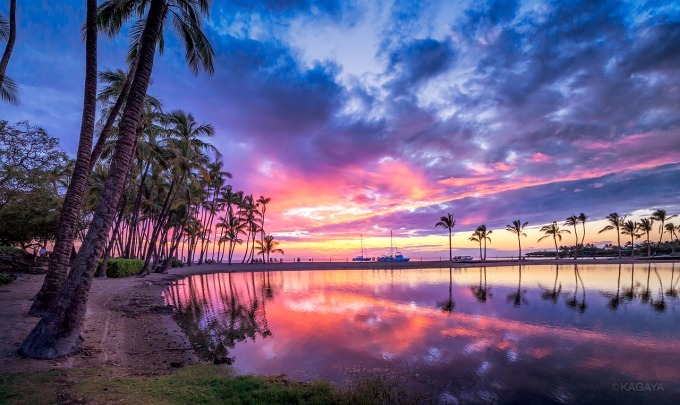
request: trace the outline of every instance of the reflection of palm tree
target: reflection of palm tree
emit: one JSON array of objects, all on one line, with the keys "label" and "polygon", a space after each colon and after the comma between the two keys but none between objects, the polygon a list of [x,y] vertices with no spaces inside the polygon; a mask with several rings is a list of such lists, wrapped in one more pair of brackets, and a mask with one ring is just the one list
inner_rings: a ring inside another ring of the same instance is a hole
[{"label": "reflection of palm tree", "polygon": [[558,281],[559,265],[556,265],[556,270],[554,284],[552,289],[547,289],[543,288],[544,291],[541,297],[546,300],[551,300],[555,304],[556,304],[560,295],[561,291],[561,282],[558,289]]},{"label": "reflection of palm tree", "polygon": [[449,314],[453,312],[455,307],[455,303],[452,298],[452,269],[450,266],[449,271],[450,278],[449,287],[449,295],[447,300],[438,302],[436,305],[444,312],[449,313]]},{"label": "reflection of palm tree", "polygon": [[635,287],[634,286],[634,264],[632,264],[631,267],[631,282],[630,289],[625,289],[624,291],[624,295],[628,301],[631,301],[637,296]]},{"label": "reflection of palm tree", "polygon": [[621,269],[622,265],[620,263],[618,266],[618,272],[617,289],[616,294],[606,293],[602,294],[609,298],[609,300],[608,307],[612,310],[617,310],[620,305],[620,289],[621,273]]},{"label": "reflection of palm tree", "polygon": [[640,298],[642,302],[649,302],[651,296],[651,292],[649,286],[650,279],[651,273],[651,263],[648,263],[648,271],[647,282],[645,290],[641,293]]},{"label": "reflection of palm tree", "polygon": [[528,303],[525,297],[526,290],[522,291],[521,286],[522,266],[519,266],[519,277],[518,288],[516,292],[512,293],[507,296],[507,301],[512,302],[514,307],[519,307],[523,304],[528,304]]},{"label": "reflection of palm tree", "polygon": [[621,217],[618,213],[611,213],[604,218],[610,223],[598,232],[598,234],[605,232],[605,231],[616,230],[617,236],[618,256],[620,259],[621,255],[620,230],[625,220],[626,216]]},{"label": "reflection of palm tree", "polygon": [[666,296],[673,298],[677,298],[678,296],[678,291],[676,287],[675,289],[674,282],[674,262],[672,265],[671,276],[671,280],[669,288],[666,292]]},{"label": "reflection of palm tree", "polygon": [[562,240],[562,233],[572,233],[569,231],[560,229],[556,222],[551,223],[553,224],[543,226],[540,230],[542,232],[546,235],[538,239],[538,243],[549,237],[552,237],[554,241],[556,253],[556,259],[559,259],[559,252],[557,242]]},{"label": "reflection of palm tree", "polygon": [[[572,309],[578,309],[581,314],[585,312],[587,308],[585,287],[577,264],[574,268],[575,280],[575,289],[574,294],[572,298],[566,301],[567,306]],[[579,282],[580,281],[582,288],[582,298],[580,304],[577,298],[578,294]]]},{"label": "reflection of palm tree", "polygon": [[665,312],[666,308],[666,304],[664,295],[663,291],[663,287],[662,280],[655,266],[654,271],[658,278],[660,287],[659,290],[659,300],[653,300],[651,301],[651,305],[653,309],[659,312]]},{"label": "reflection of palm tree", "polygon": [[435,227],[442,227],[448,230],[449,238],[449,245],[450,261],[452,261],[452,230],[456,223],[456,221],[451,213],[447,213],[447,216],[441,216],[440,221],[435,224]]},{"label": "reflection of palm tree", "polygon": [[524,232],[524,228],[528,225],[528,221],[523,223],[519,220],[514,220],[511,225],[506,225],[506,230],[516,235],[518,240],[518,257],[520,261],[522,258],[521,240],[521,236],[528,236]]},{"label": "reflection of palm tree", "polygon": [[[480,275],[479,286],[471,286],[470,288],[473,293],[478,301],[484,303],[487,301],[487,297],[491,298],[493,294],[489,293],[490,287],[487,287],[486,278],[486,267],[482,267],[480,270]],[[483,286],[482,283],[482,272],[483,274]]]}]

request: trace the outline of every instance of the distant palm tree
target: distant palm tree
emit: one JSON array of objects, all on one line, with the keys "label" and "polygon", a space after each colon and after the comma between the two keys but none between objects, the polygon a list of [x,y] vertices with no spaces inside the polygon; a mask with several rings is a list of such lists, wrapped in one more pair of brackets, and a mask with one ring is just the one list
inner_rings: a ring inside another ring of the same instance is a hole
[{"label": "distant palm tree", "polygon": [[479,243],[480,259],[481,260],[483,260],[482,249],[482,239],[477,229],[469,238],[470,241],[477,242]]},{"label": "distant palm tree", "polygon": [[483,243],[484,254],[482,260],[486,260],[486,256],[487,242],[491,243],[491,238],[488,236],[494,231],[490,230],[487,230],[487,229],[486,225],[480,225],[475,231],[474,235],[472,236],[477,235],[481,245],[482,241]]},{"label": "distant palm tree", "polygon": [[560,229],[556,222],[551,223],[553,224],[543,226],[539,231],[545,234],[544,236],[538,239],[538,243],[547,238],[552,237],[554,241],[556,252],[556,259],[559,259],[559,252],[557,242],[562,240],[562,233],[572,233],[565,229]]},{"label": "distant palm tree", "polygon": [[617,234],[618,248],[618,256],[620,259],[621,255],[620,230],[625,220],[626,216],[625,214],[622,218],[618,213],[611,213],[604,218],[610,223],[599,231],[598,234],[615,229]]},{"label": "distant palm tree", "polygon": [[677,227],[672,223],[666,223],[664,227],[665,231],[670,234],[669,235],[671,243],[672,253],[670,254],[674,255],[675,253],[675,247],[677,240],[677,233],[678,227]]},{"label": "distant palm tree", "polygon": [[579,217],[575,215],[572,214],[572,215],[566,218],[564,224],[564,226],[573,226],[576,243],[575,246],[574,259],[575,261],[578,257],[579,249],[579,240],[576,227],[579,222]]},{"label": "distant palm tree", "polygon": [[651,218],[655,221],[660,221],[659,228],[659,241],[656,249],[660,248],[665,228],[665,221],[676,217],[676,215],[668,215],[666,210],[658,209],[652,213]]},{"label": "distant palm tree", "polygon": [[523,223],[519,220],[514,220],[511,225],[506,225],[506,230],[516,235],[518,240],[518,248],[519,260],[523,259],[522,258],[521,240],[521,236],[527,237],[526,233],[524,233],[524,228],[528,225],[528,221]]},{"label": "distant palm tree", "polygon": [[440,221],[435,224],[435,227],[442,227],[448,230],[449,236],[449,245],[450,261],[452,261],[452,230],[456,223],[456,221],[451,213],[447,213],[447,215],[440,218]]},{"label": "distant palm tree", "polygon": [[260,253],[264,255],[266,252],[266,258],[265,262],[269,262],[269,254],[275,253],[284,254],[283,250],[277,247],[280,242],[275,240],[273,235],[266,235],[263,239],[263,241],[256,241],[257,245],[257,248]]},{"label": "distant palm tree", "polygon": [[650,233],[652,231],[653,227],[653,219],[649,218],[643,218],[639,221],[638,225],[638,229],[646,234],[647,238],[646,237],[647,245],[647,257],[651,256],[651,252]]},{"label": "distant palm tree", "polygon": [[631,257],[633,257],[635,248],[634,243],[634,239],[638,238],[642,235],[637,232],[639,228],[638,224],[632,220],[628,220],[623,223],[621,229],[622,229],[621,233],[625,235],[629,235],[631,238]]},{"label": "distant palm tree", "polygon": [[580,223],[581,223],[583,228],[583,232],[581,240],[581,246],[584,246],[584,242],[586,231],[585,225],[589,217],[585,214],[584,213],[580,213],[578,216],[578,219]]}]

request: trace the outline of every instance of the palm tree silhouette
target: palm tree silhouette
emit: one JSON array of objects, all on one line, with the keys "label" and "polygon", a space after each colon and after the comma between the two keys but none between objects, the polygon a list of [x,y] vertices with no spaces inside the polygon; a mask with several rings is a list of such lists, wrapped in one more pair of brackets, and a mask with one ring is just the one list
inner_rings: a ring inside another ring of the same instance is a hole
[{"label": "palm tree silhouette", "polygon": [[599,231],[598,234],[615,229],[617,234],[618,248],[618,256],[620,259],[621,255],[620,230],[620,229],[625,221],[626,215],[622,217],[617,213],[611,213],[604,218],[610,223]]},{"label": "palm tree silhouette", "polygon": [[482,238],[477,229],[469,238],[470,241],[477,242],[479,243],[480,259],[481,260],[483,260],[482,249]]},{"label": "palm tree silhouette", "polygon": [[453,268],[449,267],[449,274],[450,278],[449,287],[449,295],[447,300],[438,302],[437,301],[436,306],[438,307],[444,312],[451,314],[454,310],[456,305],[452,297],[452,269]]},{"label": "palm tree silhouette", "polygon": [[673,298],[678,298],[678,290],[674,285],[674,271],[675,263],[673,263],[672,266],[671,275],[671,279],[669,287],[669,289],[665,292],[666,296]]},{"label": "palm tree silhouette", "polygon": [[[569,308],[574,309],[578,309],[580,313],[584,313],[587,308],[585,287],[577,265],[574,266],[575,284],[575,289],[573,297],[570,299],[566,300],[566,304]],[[581,302],[578,302],[577,295],[578,297],[579,282],[581,283],[582,289],[582,295]]]},{"label": "palm tree silhouette", "polygon": [[659,281],[660,288],[659,289],[659,300],[653,300],[651,301],[651,305],[653,309],[659,312],[665,312],[665,311],[667,307],[665,300],[665,299],[662,280],[656,268],[655,266],[654,270],[656,275]]},{"label": "palm tree silhouette", "polygon": [[638,224],[632,220],[628,220],[623,223],[621,233],[625,235],[629,235],[631,238],[631,257],[633,257],[635,248],[634,239],[638,238],[642,235],[636,232],[639,228]]},{"label": "palm tree silhouette", "polygon": [[520,261],[522,258],[521,240],[521,236],[527,237],[526,233],[524,233],[524,228],[528,225],[528,221],[523,223],[519,219],[513,221],[511,225],[506,225],[506,230],[516,235],[518,240],[518,257]]},{"label": "palm tree silhouette", "polygon": [[648,263],[648,273],[646,287],[644,291],[640,294],[640,298],[642,302],[649,302],[651,296],[651,292],[649,286],[650,279],[651,273],[651,263]]},{"label": "palm tree silhouette", "polygon": [[[492,295],[489,291],[491,287],[487,287],[486,274],[486,267],[480,267],[480,278],[478,286],[471,286],[470,288],[473,293],[478,301],[482,303],[486,302],[488,297],[491,299]],[[483,276],[483,285],[482,282],[482,274]]]},{"label": "palm tree silhouette", "polygon": [[589,217],[585,214],[584,213],[580,213],[577,218],[578,218],[578,220],[582,225],[583,232],[582,235],[581,242],[581,246],[584,246],[584,241],[586,232],[586,228],[585,225]]},{"label": "palm tree silhouette", "polygon": [[651,219],[655,220],[660,222],[659,227],[659,241],[657,245],[657,249],[660,248],[664,232],[665,221],[676,217],[676,215],[668,215],[666,210],[658,209],[651,214]]},{"label": "palm tree silhouette", "polygon": [[575,246],[574,260],[578,259],[579,247],[579,240],[576,227],[579,222],[579,217],[575,215],[572,214],[572,215],[566,218],[564,224],[566,226],[573,226],[576,243]]},{"label": "palm tree silhouette", "polygon": [[284,254],[283,250],[277,247],[280,242],[275,240],[273,235],[266,235],[263,239],[263,241],[257,241],[257,248],[259,253],[264,257],[266,253],[266,258],[265,262],[268,262],[270,254],[275,253]]},{"label": "palm tree silhouette", "polygon": [[618,266],[618,270],[617,289],[616,294],[604,293],[604,295],[609,298],[608,307],[612,310],[616,311],[619,307],[621,302],[620,299],[620,289],[621,273],[621,269],[622,265],[620,263]]},{"label": "palm tree silhouette", "polygon": [[519,269],[519,275],[518,288],[516,292],[512,293],[507,296],[507,301],[512,302],[514,307],[517,308],[524,304],[529,304],[525,297],[526,290],[522,291],[521,287],[522,267],[520,264]]},{"label": "palm tree silhouette", "polygon": [[[7,41],[0,63],[0,99],[12,104],[19,105],[18,91],[18,87],[16,83],[6,75],[6,71],[16,40],[16,0],[10,0],[10,14],[8,22],[4,16],[0,15],[0,41]],[[96,42],[96,27],[94,38]],[[96,57],[96,43],[95,45],[95,59]],[[87,37],[88,41],[91,40],[91,37]],[[94,69],[96,73],[96,62]]]},{"label": "palm tree silhouette", "polygon": [[456,223],[456,221],[451,213],[447,213],[447,215],[440,218],[440,221],[435,224],[435,227],[442,227],[448,230],[449,238],[449,245],[450,261],[452,261],[452,230]]},{"label": "palm tree silhouette", "polygon": [[487,240],[490,244],[492,239],[488,236],[494,231],[487,229],[486,225],[480,225],[475,231],[470,239],[470,240],[475,241],[475,240],[480,242],[480,253],[481,251],[481,245],[483,241],[483,246],[484,254],[482,260],[486,261],[486,256]]},{"label": "palm tree silhouette", "polygon": [[631,264],[631,284],[629,289],[624,289],[624,297],[629,301],[631,301],[637,297],[636,289],[634,285],[634,264]]},{"label": "palm tree silhouette", "polygon": [[647,252],[647,256],[649,257],[651,256],[651,252],[650,233],[653,228],[653,219],[649,218],[641,218],[638,224],[638,229],[646,234]]},{"label": "palm tree silhouette", "polygon": [[556,222],[551,223],[553,224],[543,226],[540,230],[542,232],[546,235],[538,239],[538,243],[547,238],[552,237],[554,241],[556,253],[556,259],[559,259],[559,252],[557,242],[562,240],[562,233],[570,233],[570,231],[560,229]]},{"label": "palm tree silhouette", "polygon": [[666,223],[664,226],[664,230],[669,234],[672,252],[670,253],[675,256],[675,248],[677,241],[677,234],[676,234],[678,227],[677,227],[672,223]]}]

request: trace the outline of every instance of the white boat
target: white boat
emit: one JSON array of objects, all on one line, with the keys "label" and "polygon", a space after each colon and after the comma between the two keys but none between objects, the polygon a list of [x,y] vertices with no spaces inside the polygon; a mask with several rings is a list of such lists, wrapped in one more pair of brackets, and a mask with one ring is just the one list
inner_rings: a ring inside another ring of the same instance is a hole
[{"label": "white boat", "polygon": [[361,262],[371,261],[371,259],[367,257],[364,257],[363,239],[362,235],[360,235],[361,241],[361,255],[357,256],[352,259],[352,261],[356,261]]},{"label": "white boat", "polygon": [[392,230],[391,232],[391,239],[390,254],[381,256],[378,259],[378,261],[385,262],[407,262],[411,259],[407,257],[406,257],[400,252],[396,251],[396,254],[393,255],[394,250],[392,241],[393,237],[392,234]]}]

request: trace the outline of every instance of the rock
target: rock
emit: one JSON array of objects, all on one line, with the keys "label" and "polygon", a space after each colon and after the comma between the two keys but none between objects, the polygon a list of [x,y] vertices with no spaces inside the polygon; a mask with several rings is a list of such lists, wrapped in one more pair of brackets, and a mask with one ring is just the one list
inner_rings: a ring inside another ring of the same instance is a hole
[{"label": "rock", "polygon": [[235,359],[225,356],[217,356],[219,357],[215,357],[213,361],[213,364],[218,365],[225,364],[229,365],[233,364],[234,360]]},{"label": "rock", "polygon": [[184,362],[170,362],[170,366],[174,368],[180,368],[184,367]]}]

